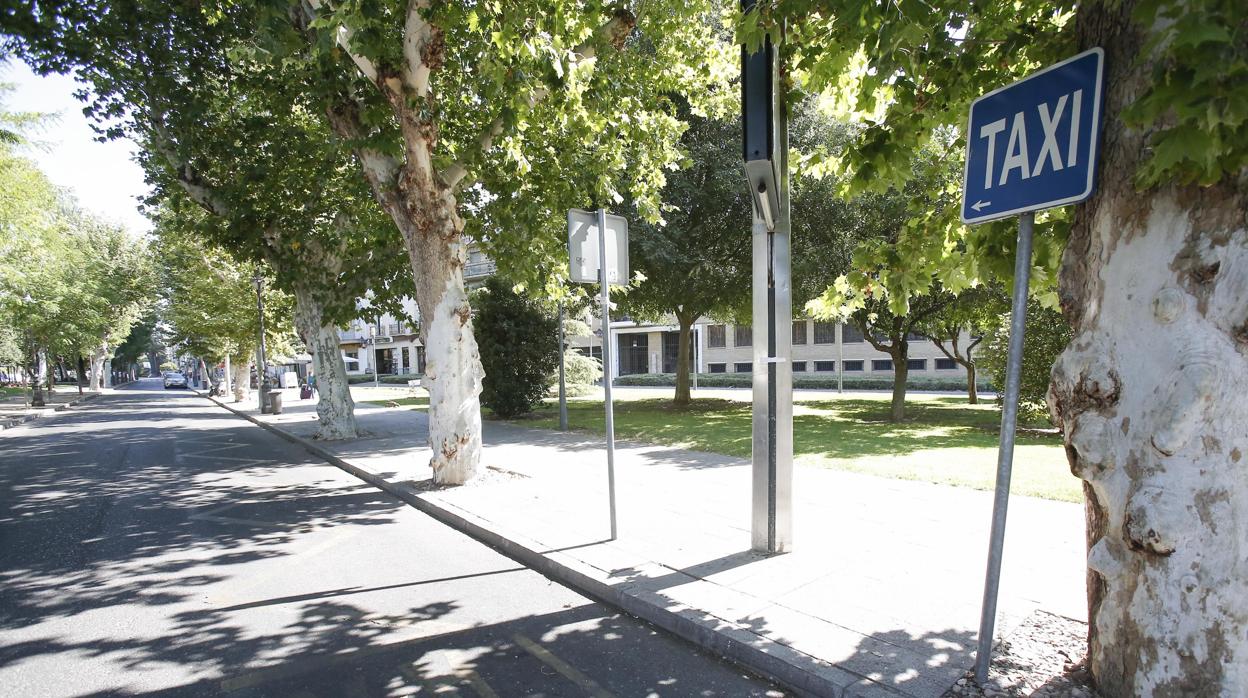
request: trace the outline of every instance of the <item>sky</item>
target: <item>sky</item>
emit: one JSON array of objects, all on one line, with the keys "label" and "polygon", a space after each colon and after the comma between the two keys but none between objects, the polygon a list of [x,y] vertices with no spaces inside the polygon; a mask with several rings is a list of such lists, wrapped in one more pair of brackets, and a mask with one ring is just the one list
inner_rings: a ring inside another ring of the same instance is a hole
[{"label": "sky", "polygon": [[131,159],[138,148],[132,141],[125,139],[102,143],[94,141],[95,136],[82,112],[83,104],[73,97],[77,84],[69,77],[59,76],[39,77],[20,61],[0,62],[0,83],[11,83],[15,89],[5,99],[5,109],[18,112],[30,111],[55,114],[57,118],[31,137],[46,147],[28,149],[25,154],[33,160],[54,184],[71,190],[84,208],[102,218],[123,225],[131,235],[139,236],[151,230],[151,223],[139,212],[137,198],[146,195],[151,189],[145,184],[142,169]]}]

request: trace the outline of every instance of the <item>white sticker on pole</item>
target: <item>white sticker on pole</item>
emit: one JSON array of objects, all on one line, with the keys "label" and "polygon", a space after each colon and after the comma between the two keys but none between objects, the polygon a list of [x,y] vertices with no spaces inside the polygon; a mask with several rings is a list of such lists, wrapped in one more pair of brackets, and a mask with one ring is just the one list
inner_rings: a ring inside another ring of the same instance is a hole
[{"label": "white sticker on pole", "polygon": [[[597,212],[570,208],[568,215],[568,244],[570,259],[570,278],[572,282],[599,283],[599,237]],[[606,214],[607,279],[610,285],[627,285],[629,276],[628,257],[628,223],[626,218],[616,215]]]}]

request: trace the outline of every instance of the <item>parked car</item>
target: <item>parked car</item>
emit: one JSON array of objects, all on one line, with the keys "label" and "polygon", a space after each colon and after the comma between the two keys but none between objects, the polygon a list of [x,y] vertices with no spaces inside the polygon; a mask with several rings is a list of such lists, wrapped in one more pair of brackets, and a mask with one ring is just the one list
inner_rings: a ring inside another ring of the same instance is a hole
[{"label": "parked car", "polygon": [[168,389],[172,387],[187,388],[187,379],[184,374],[177,372],[165,372],[163,380],[165,389]]}]

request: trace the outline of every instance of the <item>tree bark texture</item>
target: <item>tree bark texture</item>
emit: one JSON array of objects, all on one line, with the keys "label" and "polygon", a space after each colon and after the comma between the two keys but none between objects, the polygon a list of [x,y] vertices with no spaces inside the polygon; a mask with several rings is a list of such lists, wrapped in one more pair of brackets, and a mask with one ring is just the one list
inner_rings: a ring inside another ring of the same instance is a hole
[{"label": "tree bark texture", "polygon": [[234,402],[243,402],[248,399],[250,392],[250,378],[252,365],[250,355],[233,357],[231,369],[232,374],[231,378]]},{"label": "tree bark texture", "polygon": [[104,377],[104,372],[106,369],[108,349],[107,345],[101,345],[92,352],[91,363],[91,375],[89,388],[92,390],[98,390],[105,387],[106,381]]},{"label": "tree bark texture", "polygon": [[1243,178],[1202,189],[1169,185],[1141,194],[1131,180],[1148,148],[1148,133],[1126,127],[1120,111],[1135,99],[1154,68],[1141,51],[1146,37],[1130,19],[1134,1],[1115,5],[1081,4],[1078,19],[1081,49],[1099,45],[1106,49],[1105,124],[1097,195],[1078,210],[1060,273],[1062,307],[1076,334],[1053,368],[1048,406],[1062,429],[1072,472],[1084,481],[1088,529],[1089,665],[1099,689],[1107,696],[1248,696],[1248,427],[1248,186]]},{"label": "tree bark texture", "polygon": [[[402,97],[384,89],[398,119],[406,150],[402,164],[368,149],[357,150],[364,172],[377,199],[401,232],[413,271],[421,323],[421,339],[427,350],[423,386],[430,393],[429,434],[434,481],[440,484],[463,484],[478,475],[482,448],[480,402],[483,372],[471,322],[471,311],[463,277],[468,245],[453,186],[444,181],[434,166],[433,154],[438,128]],[[361,131],[359,109],[349,103],[329,109],[330,122],[340,135],[356,139]]]},{"label": "tree bark texture", "polygon": [[678,344],[674,404],[678,406],[686,406],[691,402],[690,383],[690,370],[691,330],[695,315],[687,313],[678,313],[676,317],[678,321]]},{"label": "tree bark texture", "polygon": [[324,323],[323,309],[309,289],[295,287],[295,325],[311,356],[316,377],[318,426],[315,438],[327,440],[353,439],[358,435],[353,403],[336,327]]},{"label": "tree bark texture", "polygon": [[908,366],[907,362],[908,350],[903,341],[894,343],[894,349],[889,353],[892,357],[894,368],[894,376],[890,412],[890,421],[899,422],[905,420],[905,409],[908,373]]},{"label": "tree bark texture", "polygon": [[976,381],[977,368],[973,362],[961,362],[966,371],[967,380],[968,404],[978,404],[977,388]]}]

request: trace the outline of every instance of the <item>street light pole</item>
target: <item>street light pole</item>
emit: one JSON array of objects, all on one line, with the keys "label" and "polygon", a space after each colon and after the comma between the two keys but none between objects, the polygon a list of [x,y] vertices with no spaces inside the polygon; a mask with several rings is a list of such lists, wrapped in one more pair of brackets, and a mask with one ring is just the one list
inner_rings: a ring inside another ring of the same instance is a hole
[{"label": "street light pole", "polygon": [[[379,387],[379,363],[376,345],[374,343],[373,350],[374,385],[375,389]],[[380,319],[380,316],[375,316],[376,325],[375,336],[382,336],[382,327]]]},{"label": "street light pole", "polygon": [[[39,351],[32,334],[28,330],[27,334],[28,340],[27,345],[31,353],[32,394],[31,407],[42,407],[46,406],[42,388],[42,378],[39,363]],[[35,302],[31,295],[27,292],[22,298],[23,304],[34,308]]]},{"label": "street light pole", "polygon": [[263,414],[269,412],[268,405],[269,387],[267,377],[267,369],[265,340],[263,295],[264,281],[263,275],[258,270],[253,278],[256,287],[259,324],[258,364],[257,368],[258,386],[258,395],[260,406],[260,412]]}]

